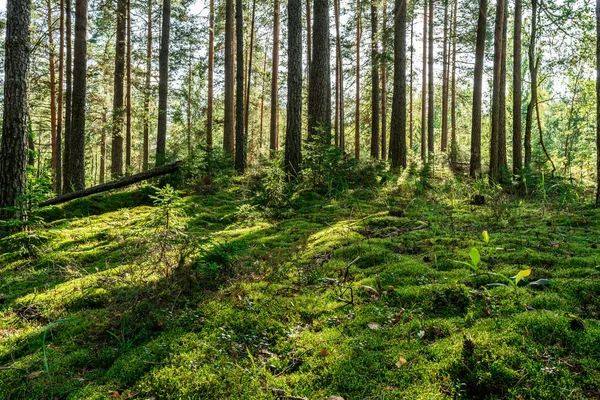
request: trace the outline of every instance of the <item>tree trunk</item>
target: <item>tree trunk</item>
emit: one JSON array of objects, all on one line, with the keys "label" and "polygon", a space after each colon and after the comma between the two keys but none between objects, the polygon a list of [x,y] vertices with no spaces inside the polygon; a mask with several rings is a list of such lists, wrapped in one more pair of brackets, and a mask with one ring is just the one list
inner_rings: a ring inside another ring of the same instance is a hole
[{"label": "tree trunk", "polygon": [[500,160],[499,162],[500,153],[499,149],[500,145],[500,136],[501,124],[506,122],[500,119],[503,117],[501,113],[502,81],[503,33],[504,17],[504,0],[498,0],[496,7],[496,14],[494,34],[494,60],[492,98],[492,119],[491,123],[492,127],[491,131],[490,148],[490,166],[489,175],[492,180],[498,180],[500,168]]},{"label": "tree trunk", "polygon": [[207,150],[210,151],[213,145],[213,99],[214,75],[214,21],[215,17],[214,12],[214,0],[210,0],[209,9],[209,33],[208,56],[208,86],[207,123],[206,146]]},{"label": "tree trunk", "polygon": [[225,102],[224,109],[224,121],[223,146],[225,151],[232,154],[234,150],[234,67],[233,52],[234,30],[234,0],[226,0],[225,42],[224,73],[224,88],[225,92],[224,97]]},{"label": "tree trunk", "polygon": [[193,75],[193,69],[192,50],[190,46],[189,51],[187,90],[186,118],[187,147],[188,157],[190,157],[192,153],[192,112],[191,112]]},{"label": "tree trunk", "polygon": [[507,73],[506,69],[507,55],[507,47],[508,3],[509,2],[505,1],[504,8],[504,13],[502,37],[502,48],[501,71],[499,106],[500,110],[498,145],[498,169],[500,174],[500,178],[504,179],[508,172],[506,137],[506,85]]},{"label": "tree trunk", "polygon": [[274,7],[273,38],[272,61],[272,71],[271,94],[271,108],[270,131],[270,154],[272,158],[274,156],[274,152],[278,150],[278,88],[279,56],[279,45],[280,23],[280,4],[279,0],[274,0]]},{"label": "tree trunk", "polygon": [[334,11],[336,35],[336,86],[335,93],[336,91],[335,104],[335,145],[339,147],[344,151],[344,137],[343,104],[343,69],[341,48],[340,25],[340,0],[334,0]]},{"label": "tree trunk", "polygon": [[530,85],[531,97],[527,110],[525,134],[524,141],[525,159],[524,168],[529,168],[531,163],[532,151],[531,142],[533,119],[533,115],[537,101],[537,66],[535,58],[535,50],[537,30],[537,0],[532,0],[531,35],[530,44],[528,53],[529,59]]},{"label": "tree trunk", "polygon": [[82,190],[85,186],[85,138],[86,94],[87,56],[87,27],[88,5],[87,0],[76,0],[75,13],[74,67],[73,72],[72,122],[72,127],[70,145],[71,153],[69,159],[69,167],[66,173],[65,183],[68,189],[67,192],[71,190]]},{"label": "tree trunk", "polygon": [[163,0],[162,30],[161,39],[161,45],[159,55],[159,99],[158,122],[157,141],[156,166],[163,165],[166,161],[166,144],[167,122],[168,91],[169,65],[169,42],[170,30],[171,8],[171,0]]},{"label": "tree trunk", "polygon": [[362,33],[362,24],[361,26],[362,11],[361,0],[357,0],[357,16],[356,39],[356,75],[355,98],[355,156],[356,160],[360,160],[360,69],[361,65],[360,56],[360,44]]},{"label": "tree trunk", "polygon": [[412,16],[411,23],[411,31],[410,54],[410,67],[409,72],[410,78],[409,99],[410,103],[409,108],[409,147],[408,147],[412,155],[413,143],[413,117],[414,89],[413,80],[414,76],[413,71],[414,66],[413,62],[414,56],[414,20],[414,16]]},{"label": "tree trunk", "polygon": [[522,92],[521,51],[522,21],[522,0],[515,0],[515,16],[513,42],[513,175],[520,175],[523,167],[522,144],[522,116],[521,112],[522,106]]},{"label": "tree trunk", "polygon": [[[265,51],[263,67],[262,80],[261,100],[260,111],[260,118],[259,137],[258,152],[259,158],[262,153],[262,149],[264,128],[264,108],[266,88],[266,78],[267,56],[266,51]],[[264,47],[266,50],[266,42]]]},{"label": "tree trunk", "polygon": [[381,77],[381,156],[382,160],[386,160],[388,153],[391,159],[391,147],[389,153],[387,150],[387,80],[387,72],[385,56],[387,51],[386,49],[387,27],[387,0],[382,0],[383,6],[383,11],[382,15],[383,23],[383,29],[381,37],[382,47],[382,53],[384,56],[380,61]]},{"label": "tree trunk", "polygon": [[329,22],[329,0],[314,0],[314,7],[313,36],[313,59],[311,67],[311,75],[309,85],[308,112],[308,122],[309,126],[308,135],[309,140],[319,140],[326,144],[331,142],[331,96],[330,73]]},{"label": "tree trunk", "polygon": [[[150,124],[149,120],[150,116],[150,103],[151,87],[150,87],[152,68],[152,0],[148,0],[147,21],[147,35],[146,58],[146,68],[144,94],[144,107],[143,150],[142,161],[143,165],[142,168],[145,172],[149,167],[149,138]],[[211,73],[209,67],[209,77]]]},{"label": "tree trunk", "polygon": [[429,35],[428,39],[429,43],[428,56],[429,61],[428,70],[428,144],[429,159],[431,162],[434,151],[435,153],[434,132],[434,55],[434,50],[433,46],[434,40],[434,0],[429,0]]},{"label": "tree trunk", "polygon": [[302,112],[302,0],[288,0],[288,76],[287,117],[285,151],[285,169],[288,176],[295,177],[298,173],[300,169],[301,158]]},{"label": "tree trunk", "polygon": [[72,56],[72,0],[66,0],[65,6],[66,22],[66,51],[65,104],[64,148],[63,165],[63,192],[67,192],[71,190],[66,183],[66,176],[69,174],[68,169],[70,164],[71,144],[72,116],[72,69],[73,65]]},{"label": "tree trunk", "polygon": [[482,111],[482,87],[486,30],[487,8],[487,0],[479,0],[479,12],[477,28],[476,50],[474,74],[473,100],[472,113],[471,143],[470,166],[470,176],[473,178],[479,178],[481,175],[481,133]]},{"label": "tree trunk", "polygon": [[306,36],[307,46],[307,65],[306,72],[307,82],[309,81],[310,75],[310,67],[312,63],[312,40],[311,17],[311,5],[310,7],[311,0],[306,0],[306,27],[307,32]]},{"label": "tree trunk", "polygon": [[127,85],[127,94],[126,125],[126,143],[125,166],[125,174],[131,174],[131,164],[132,132],[131,133],[132,125],[132,104],[131,106],[132,98],[132,75],[131,71],[132,65],[132,45],[131,22],[131,0],[127,0],[127,59],[126,63]]},{"label": "tree trunk", "polygon": [[100,163],[99,180],[100,184],[105,183],[106,159],[106,142],[107,116],[108,110],[105,109],[102,115],[102,122],[103,124],[101,132]]},{"label": "tree trunk", "polygon": [[456,166],[458,154],[457,131],[457,118],[456,111],[457,113],[456,102],[456,54],[457,32],[457,0],[454,0],[453,15],[452,42],[452,59],[451,66],[452,70],[451,79],[451,151],[450,155],[451,165]]},{"label": "tree trunk", "polygon": [[52,4],[51,0],[47,0],[47,12],[49,59],[49,78],[50,100],[50,128],[51,134],[52,166],[54,178],[54,187],[57,192],[58,188],[56,180],[57,170],[57,156],[59,152],[59,148],[57,142],[57,129],[56,78],[54,51],[53,29],[52,16]]},{"label": "tree trunk", "polygon": [[426,112],[427,108],[427,40],[428,3],[428,0],[424,0],[423,29],[423,48],[422,71],[422,76],[421,121],[421,158],[423,162],[426,160],[427,150],[427,138],[426,134],[427,130]]},{"label": "tree trunk", "polygon": [[251,95],[252,69],[254,49],[255,25],[256,4],[256,0],[253,0],[252,11],[251,33],[250,37],[249,56],[247,72],[246,77],[247,84],[246,88],[246,92],[244,117],[245,135],[247,141],[248,139],[249,125],[250,99]]},{"label": "tree trunk", "polygon": [[19,198],[26,190],[27,182],[28,122],[27,73],[30,55],[30,36],[29,29],[31,4],[29,0],[10,0],[7,4],[5,49],[3,119],[2,134],[0,150],[0,218],[9,218],[17,215],[12,211],[1,209],[15,206]]},{"label": "tree trunk", "polygon": [[392,151],[392,167],[406,167],[407,163],[406,140],[406,29],[407,7],[405,0],[396,0],[395,14],[397,17],[394,23],[394,83],[392,113],[392,128],[390,138],[390,143]]},{"label": "tree trunk", "polygon": [[448,145],[448,107],[449,89],[448,68],[449,64],[448,59],[449,55],[448,34],[448,0],[444,0],[444,21],[443,44],[442,67],[443,65],[442,82],[442,121],[441,144],[441,151],[446,153]]},{"label": "tree trunk", "polygon": [[55,180],[55,193],[59,195],[62,191],[62,142],[63,120],[63,93],[64,71],[64,65],[65,19],[64,0],[60,0],[59,39],[59,61],[58,92],[57,100],[58,106],[58,113],[56,135],[56,152],[55,157],[56,161]]},{"label": "tree trunk", "polygon": [[236,136],[235,141],[235,169],[240,174],[245,173],[247,160],[246,156],[247,148],[247,140],[245,136],[244,119],[244,73],[245,69],[244,62],[244,36],[243,9],[243,4],[242,0],[236,0],[236,46],[237,56],[236,65],[237,69],[236,74],[236,121],[235,132]]},{"label": "tree trunk", "polygon": [[[597,185],[596,204],[600,206],[600,67],[597,67],[596,74],[596,98],[597,102],[596,111],[596,122],[597,158]],[[596,0],[596,60],[597,66],[600,66],[600,0]]]},{"label": "tree trunk", "polygon": [[111,156],[111,175],[113,179],[119,179],[123,174],[123,131],[122,133],[124,118],[124,86],[125,58],[127,11],[127,6],[128,0],[118,0],[117,5],[116,37],[115,52],[113,98],[112,139]]},{"label": "tree trunk", "polygon": [[378,160],[380,156],[379,151],[380,129],[379,102],[379,57],[378,52],[377,23],[377,16],[378,12],[377,7],[376,0],[371,0],[371,72],[372,86],[371,109],[371,157]]}]

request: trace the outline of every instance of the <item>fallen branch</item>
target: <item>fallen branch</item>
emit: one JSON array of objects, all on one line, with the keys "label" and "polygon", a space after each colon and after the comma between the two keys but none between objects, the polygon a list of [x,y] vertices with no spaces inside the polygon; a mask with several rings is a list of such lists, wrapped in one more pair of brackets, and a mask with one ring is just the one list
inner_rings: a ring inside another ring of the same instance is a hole
[{"label": "fallen branch", "polygon": [[181,161],[177,161],[173,163],[168,164],[137,174],[125,177],[119,180],[113,181],[81,190],[59,196],[53,199],[40,203],[38,207],[43,207],[61,204],[76,199],[124,187],[143,181],[172,173],[178,170],[181,165]]}]

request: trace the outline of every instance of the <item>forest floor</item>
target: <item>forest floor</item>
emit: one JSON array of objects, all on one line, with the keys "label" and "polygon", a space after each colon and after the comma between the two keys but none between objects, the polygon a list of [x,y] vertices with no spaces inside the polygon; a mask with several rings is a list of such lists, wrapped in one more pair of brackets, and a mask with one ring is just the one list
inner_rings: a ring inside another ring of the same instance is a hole
[{"label": "forest floor", "polygon": [[[252,205],[247,184],[240,180],[214,192],[182,198],[182,205],[171,210],[168,230],[162,208],[153,204],[148,187],[90,197],[40,211],[45,221],[37,228],[0,239],[0,399],[101,399],[105,398],[200,399],[327,399],[330,395],[351,399],[511,398],[552,399],[600,398],[600,210],[570,201],[568,192],[533,186],[527,199],[498,190],[481,189],[447,176],[430,183],[430,188],[419,187],[419,177],[408,178],[402,185],[352,190],[333,198],[303,191],[275,215]],[[514,285],[510,278],[531,267],[531,274]],[[469,203],[475,193],[484,194],[484,206]]]}]

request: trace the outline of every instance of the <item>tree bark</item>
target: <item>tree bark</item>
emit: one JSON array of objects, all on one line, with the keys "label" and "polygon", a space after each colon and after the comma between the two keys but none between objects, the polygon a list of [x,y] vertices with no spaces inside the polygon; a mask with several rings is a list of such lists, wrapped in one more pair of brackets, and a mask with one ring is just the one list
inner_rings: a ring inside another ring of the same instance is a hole
[{"label": "tree bark", "polygon": [[525,168],[529,168],[531,163],[532,151],[531,141],[533,121],[533,114],[535,111],[535,105],[537,102],[537,64],[535,58],[535,52],[537,29],[537,0],[532,0],[531,35],[530,44],[528,53],[529,61],[530,83],[531,98],[527,108],[525,134],[524,140],[525,160],[524,164]]},{"label": "tree bark", "polygon": [[288,176],[295,177],[298,173],[300,169],[301,157],[302,113],[302,4],[301,0],[288,0],[288,76],[287,117],[285,151],[285,169]]},{"label": "tree bark", "polygon": [[66,45],[65,98],[65,117],[64,136],[63,171],[63,192],[67,192],[71,189],[67,187],[66,181],[66,177],[70,163],[71,145],[72,115],[72,66],[73,68],[72,54],[72,0],[66,0],[65,4],[66,24],[65,28],[66,32]]},{"label": "tree bark", "polygon": [[51,0],[47,0],[47,13],[48,35],[49,71],[50,106],[50,120],[51,142],[52,156],[51,163],[53,171],[55,192],[58,192],[57,179],[57,162],[59,150],[57,139],[57,105],[56,84],[55,53],[53,35],[52,8],[52,4]]},{"label": "tree bark", "polygon": [[498,145],[498,167],[500,179],[504,180],[508,173],[507,150],[506,125],[506,90],[507,70],[506,66],[507,58],[507,48],[508,2],[505,0],[504,7],[504,13],[502,37],[502,48],[501,71],[500,91],[499,106],[500,110]]},{"label": "tree bark", "polygon": [[457,33],[457,0],[454,0],[453,15],[452,42],[452,61],[451,66],[452,70],[451,81],[451,152],[450,157],[451,163],[454,167],[458,160],[457,125],[456,89],[456,55]]},{"label": "tree bark", "polygon": [[[596,74],[596,97],[597,101],[596,112],[596,123],[597,159],[597,184],[596,205],[600,205],[600,67],[597,67]],[[600,66],[600,0],[596,0],[596,60],[597,66]]]},{"label": "tree bark", "polygon": [[[144,100],[143,141],[142,168],[144,172],[149,169],[149,138],[150,124],[149,120],[150,116],[150,104],[151,86],[150,86],[152,70],[152,0],[148,0],[147,21],[147,34],[146,57],[146,68],[144,92]],[[209,67],[209,77],[211,72]]]},{"label": "tree bark", "polygon": [[99,180],[100,184],[105,183],[106,159],[106,140],[107,116],[108,110],[105,109],[102,115],[102,122],[103,124],[101,132],[100,156],[100,163]]},{"label": "tree bark", "polygon": [[158,122],[157,141],[156,166],[163,165],[166,161],[166,144],[167,122],[168,91],[169,59],[169,42],[170,30],[171,8],[171,0],[163,0],[162,30],[161,41],[161,45],[159,55],[159,99]]},{"label": "tree bark", "polygon": [[280,23],[280,4],[279,0],[274,0],[274,7],[273,38],[272,61],[272,71],[271,94],[271,108],[270,131],[270,154],[272,158],[278,149],[279,134],[278,136],[278,114],[279,110],[278,87],[279,57],[279,45]]},{"label": "tree bark", "polygon": [[410,63],[409,74],[410,78],[409,99],[409,145],[408,147],[412,154],[413,144],[413,118],[414,88],[413,81],[414,77],[413,68],[414,70],[414,65],[413,61],[414,57],[414,15],[411,20],[411,31],[410,54]]},{"label": "tree bark", "polygon": [[380,156],[379,151],[380,130],[379,101],[379,57],[378,52],[377,23],[377,16],[378,12],[377,7],[376,0],[371,0],[371,79],[372,83],[371,110],[371,157],[378,160]]},{"label": "tree bark", "polygon": [[421,121],[421,158],[423,162],[426,160],[427,152],[427,123],[426,119],[427,103],[427,37],[428,28],[427,30],[428,12],[428,0],[424,0],[423,27],[423,48],[422,71],[422,76]]},{"label": "tree bark", "polygon": [[28,86],[27,77],[30,55],[29,30],[31,4],[29,0],[12,0],[7,2],[6,31],[4,69],[4,90],[2,135],[0,149],[0,218],[10,218],[18,215],[13,211],[3,210],[3,208],[16,206],[19,198],[26,190],[27,182],[28,126],[28,101],[27,94]]},{"label": "tree bark", "polygon": [[124,104],[124,85],[125,63],[125,57],[127,14],[127,0],[118,0],[117,4],[115,56],[113,96],[112,138],[111,157],[111,175],[113,179],[117,179],[123,175],[123,142]]},{"label": "tree bark", "polygon": [[405,0],[396,0],[395,6],[394,37],[394,83],[392,113],[392,128],[390,138],[390,143],[392,151],[392,168],[406,167],[407,163],[406,140],[406,30],[407,6]]},{"label": "tree bark", "polygon": [[431,161],[435,151],[434,132],[434,50],[433,46],[434,40],[434,0],[429,0],[429,50],[428,81],[428,146],[429,160]]},{"label": "tree bark", "polygon": [[244,43],[243,4],[242,0],[236,0],[236,46],[237,56],[236,64],[237,68],[236,75],[236,106],[235,110],[236,116],[236,122],[235,131],[236,135],[235,142],[235,169],[240,174],[245,173],[247,160],[246,156],[247,148],[247,140],[245,136],[244,119],[244,73],[245,69],[244,62]]},{"label": "tree bark", "polygon": [[522,0],[515,0],[515,15],[513,41],[513,175],[520,175],[523,167],[522,144],[522,116],[521,112],[522,106],[522,76],[521,67],[522,61],[521,50],[522,40],[521,42],[522,32]]},{"label": "tree bark", "polygon": [[131,173],[131,167],[132,131],[132,104],[131,106],[132,98],[132,75],[131,71],[132,65],[132,45],[131,22],[131,0],[127,0],[127,59],[126,63],[127,85],[127,91],[126,126],[126,138],[125,171],[126,175]]},{"label": "tree bark", "polygon": [[482,111],[482,90],[483,70],[485,46],[487,11],[487,0],[479,0],[479,12],[477,28],[476,50],[474,74],[473,102],[472,111],[471,145],[470,164],[470,175],[473,179],[481,177],[481,133]]},{"label": "tree bark", "polygon": [[490,147],[490,158],[489,175],[491,179],[495,181],[499,179],[500,163],[499,159],[500,155],[499,146],[500,148],[500,136],[501,124],[505,122],[501,120],[501,98],[502,86],[501,82],[502,78],[503,36],[504,14],[504,0],[498,0],[496,6],[496,13],[494,35],[494,62],[493,77],[492,100],[492,111]]},{"label": "tree bark", "polygon": [[63,93],[64,71],[64,64],[65,20],[64,0],[60,0],[59,34],[59,59],[58,94],[57,98],[58,108],[58,113],[56,133],[56,150],[55,159],[56,157],[55,184],[55,193],[59,195],[62,191],[62,145],[63,119]]},{"label": "tree bark", "polygon": [[331,90],[330,79],[329,16],[329,0],[314,0],[314,7],[313,36],[313,59],[311,67],[311,75],[309,84],[308,117],[309,130],[308,135],[309,140],[319,140],[326,144],[331,144]]},{"label": "tree bark", "polygon": [[214,21],[215,17],[214,12],[214,0],[209,0],[209,32],[208,55],[208,84],[207,117],[207,126],[206,147],[209,152],[212,148],[213,144],[213,98],[214,76]]},{"label": "tree bark", "polygon": [[382,47],[382,54],[385,56],[380,61],[381,89],[381,156],[382,160],[386,160],[388,153],[391,159],[391,148],[387,152],[387,74],[387,70],[385,57],[387,55],[386,43],[387,33],[387,0],[382,0],[383,6],[382,14],[383,24],[383,28],[381,37]]},{"label": "tree bark", "polygon": [[361,0],[357,0],[357,16],[356,39],[356,75],[355,98],[355,156],[356,160],[360,160],[360,69],[361,65],[360,56],[360,44],[362,33],[362,11]]},{"label": "tree bark", "polygon": [[444,0],[444,21],[443,44],[442,67],[443,67],[442,80],[442,121],[441,144],[441,151],[446,153],[448,145],[448,100],[449,96],[448,73],[448,65],[449,67],[448,58],[449,54],[448,45],[448,0]]},{"label": "tree bark", "polygon": [[309,81],[310,75],[310,67],[312,63],[312,40],[311,17],[311,5],[310,7],[311,0],[306,0],[306,26],[307,30],[306,34],[307,48],[307,66],[306,70],[307,82]]},{"label": "tree bark", "polygon": [[340,23],[340,0],[334,0],[334,6],[336,33],[336,104],[335,127],[335,144],[341,148],[343,153],[345,148],[344,116],[344,106],[343,83],[343,62],[341,48]]},{"label": "tree bark", "polygon": [[234,30],[234,25],[233,21],[234,15],[234,0],[226,0],[225,42],[224,71],[224,88],[225,92],[224,97],[225,102],[224,119],[223,147],[226,152],[233,153],[234,149],[234,67],[233,52]]},{"label": "tree bark", "polygon": [[255,26],[256,0],[253,0],[252,10],[251,33],[250,37],[249,56],[246,78],[247,83],[246,88],[246,92],[244,118],[245,134],[246,140],[248,140],[249,124],[250,100],[251,95],[252,71],[253,60],[254,50]]},{"label": "tree bark", "polygon": [[85,138],[86,94],[87,56],[87,27],[88,5],[87,0],[76,0],[75,13],[74,67],[73,72],[72,122],[72,127],[70,141],[70,154],[68,171],[65,171],[65,183],[67,186],[67,192],[74,190],[82,190],[85,186]]}]

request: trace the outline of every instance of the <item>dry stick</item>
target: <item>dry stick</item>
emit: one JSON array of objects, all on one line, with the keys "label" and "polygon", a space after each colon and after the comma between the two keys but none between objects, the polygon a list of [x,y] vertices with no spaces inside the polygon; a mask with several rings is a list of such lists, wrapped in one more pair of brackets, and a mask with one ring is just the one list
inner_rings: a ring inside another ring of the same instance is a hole
[{"label": "dry stick", "polygon": [[[554,177],[554,172],[555,174],[556,169],[555,165],[548,152],[544,142],[540,114],[539,107],[539,103],[537,100],[535,104],[536,108],[536,114],[538,126],[539,133],[540,143],[545,154],[547,158],[550,162],[552,166],[552,172],[551,176]],[[540,60],[539,57],[536,63],[536,70],[538,69]]]}]

